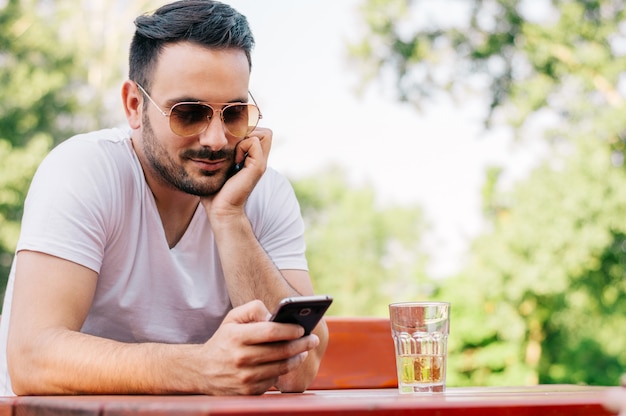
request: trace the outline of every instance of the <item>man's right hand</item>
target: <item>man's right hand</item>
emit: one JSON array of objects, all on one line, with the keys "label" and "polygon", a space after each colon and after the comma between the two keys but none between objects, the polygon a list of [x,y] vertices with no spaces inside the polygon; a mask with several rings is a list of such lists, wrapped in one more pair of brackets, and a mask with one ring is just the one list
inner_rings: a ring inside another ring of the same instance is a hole
[{"label": "man's right hand", "polygon": [[201,369],[207,383],[206,389],[209,394],[225,395],[240,394],[262,394],[274,385],[279,377],[297,368],[305,359],[309,351],[317,346],[319,341],[316,335],[302,337],[304,330],[298,325],[288,325],[269,322],[271,314],[261,301],[255,300],[235,308],[228,314],[212,338],[204,344],[202,351],[204,358],[204,365]]}]

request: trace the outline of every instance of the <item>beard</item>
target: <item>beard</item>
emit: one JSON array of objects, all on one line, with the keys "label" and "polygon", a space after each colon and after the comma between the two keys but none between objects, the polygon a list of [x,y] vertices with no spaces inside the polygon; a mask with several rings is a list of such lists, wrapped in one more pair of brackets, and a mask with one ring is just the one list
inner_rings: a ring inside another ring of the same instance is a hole
[{"label": "beard", "polygon": [[[218,171],[214,172],[200,171],[200,178],[194,178],[185,168],[182,164],[175,162],[173,158],[161,144],[155,134],[147,115],[142,115],[143,131],[143,150],[152,170],[160,182],[170,187],[186,193],[202,197],[214,195],[219,192],[228,178],[227,171]],[[214,151],[204,147],[199,150],[186,149],[179,155],[183,161],[190,158],[209,160],[228,159],[234,167],[235,149]]]}]

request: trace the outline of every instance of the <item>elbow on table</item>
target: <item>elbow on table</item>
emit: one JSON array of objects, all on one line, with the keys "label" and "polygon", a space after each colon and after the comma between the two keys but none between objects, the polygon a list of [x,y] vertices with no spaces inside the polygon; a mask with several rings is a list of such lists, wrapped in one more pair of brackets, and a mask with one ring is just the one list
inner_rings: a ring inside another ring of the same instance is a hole
[{"label": "elbow on table", "polygon": [[13,393],[17,396],[28,396],[45,395],[39,391],[38,393],[35,389],[29,388],[32,387],[27,384],[29,383],[23,383],[18,379],[17,381],[13,376],[11,381]]},{"label": "elbow on table", "polygon": [[39,376],[34,366],[27,364],[27,360],[16,357],[17,354],[7,354],[7,359],[8,371],[11,383],[11,387],[14,394],[18,396],[33,395],[39,395],[46,393],[40,390],[40,387],[36,385],[41,378]]},{"label": "elbow on table", "polygon": [[314,372],[310,367],[314,367],[314,363],[306,363],[302,365],[307,367],[298,371],[293,371],[280,377],[275,387],[282,393],[301,393],[305,391],[312,382],[316,374],[316,368]]},{"label": "elbow on table", "polygon": [[42,354],[38,354],[36,349],[31,345],[24,345],[14,342],[9,342],[7,346],[7,365],[13,393],[19,396],[28,395],[47,395],[60,393],[50,387],[46,388],[46,382],[47,378],[44,364]]},{"label": "elbow on table", "polygon": [[42,394],[36,390],[34,384],[39,377],[31,371],[20,364],[20,360],[16,360],[15,358],[8,358],[8,371],[11,382],[11,387],[15,395],[20,396]]}]

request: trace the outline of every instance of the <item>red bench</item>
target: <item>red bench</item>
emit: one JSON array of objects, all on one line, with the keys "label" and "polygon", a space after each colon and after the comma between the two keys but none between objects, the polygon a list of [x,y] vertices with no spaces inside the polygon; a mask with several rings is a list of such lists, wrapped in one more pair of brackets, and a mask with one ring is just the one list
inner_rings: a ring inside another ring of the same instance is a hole
[{"label": "red bench", "polygon": [[397,376],[393,341],[391,335],[389,319],[385,318],[363,317],[337,317],[331,316],[325,318],[329,331],[329,343],[317,375],[309,389],[322,389],[379,388],[397,387]]}]

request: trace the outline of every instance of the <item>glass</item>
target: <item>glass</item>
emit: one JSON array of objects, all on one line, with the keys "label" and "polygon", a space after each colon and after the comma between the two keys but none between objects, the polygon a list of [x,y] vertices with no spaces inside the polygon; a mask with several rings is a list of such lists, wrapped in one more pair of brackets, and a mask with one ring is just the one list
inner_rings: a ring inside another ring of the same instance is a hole
[{"label": "glass", "polygon": [[450,304],[446,302],[406,302],[389,304],[391,330],[395,348],[398,379],[398,388],[400,393],[432,393],[445,391],[447,358],[447,340],[449,332],[449,318]]},{"label": "glass", "polygon": [[197,101],[198,102],[180,102],[173,105],[168,112],[164,111],[151,97],[141,85],[137,83],[138,87],[161,113],[164,116],[169,118],[169,122],[172,132],[180,136],[185,137],[192,136],[204,132],[212,119],[216,113],[220,116],[226,131],[237,138],[244,138],[254,130],[262,116],[253,96],[249,93],[254,103],[209,103]]}]

